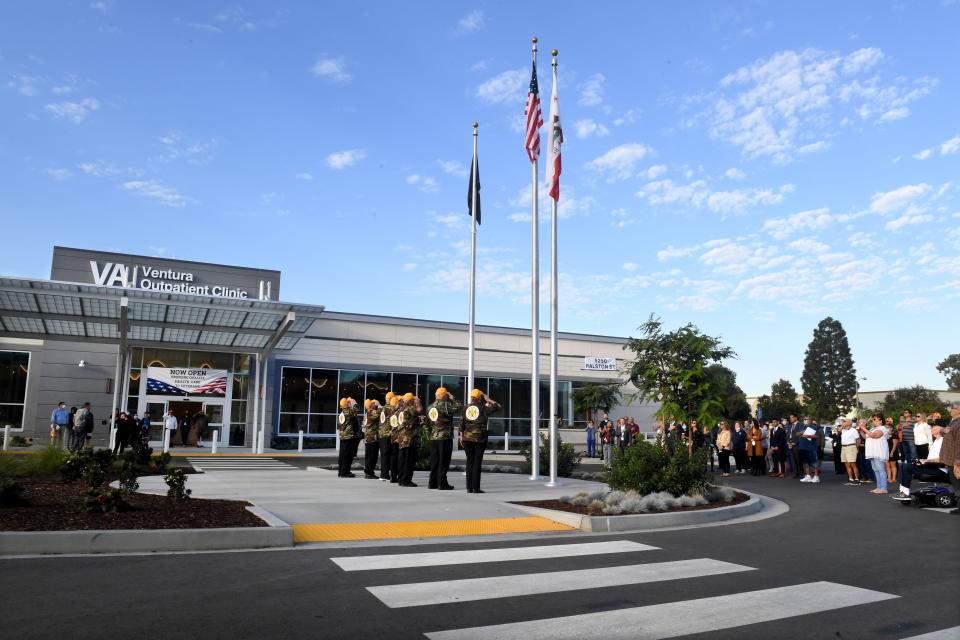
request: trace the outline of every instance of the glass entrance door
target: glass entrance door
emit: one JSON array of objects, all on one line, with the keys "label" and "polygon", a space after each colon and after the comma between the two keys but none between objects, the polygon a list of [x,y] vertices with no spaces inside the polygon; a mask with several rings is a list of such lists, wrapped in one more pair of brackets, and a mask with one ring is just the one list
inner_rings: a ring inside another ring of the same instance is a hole
[{"label": "glass entrance door", "polygon": [[203,411],[207,416],[209,420],[206,431],[202,436],[204,445],[210,445],[214,432],[217,432],[218,440],[217,442],[218,446],[228,446],[229,437],[224,428],[224,404],[221,402],[205,402]]}]

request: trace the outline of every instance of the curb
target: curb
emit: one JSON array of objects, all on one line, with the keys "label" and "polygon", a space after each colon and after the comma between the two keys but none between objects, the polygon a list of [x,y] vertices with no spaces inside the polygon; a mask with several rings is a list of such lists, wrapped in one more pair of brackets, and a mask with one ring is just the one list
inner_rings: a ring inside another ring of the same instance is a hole
[{"label": "curb", "polygon": [[268,527],[253,527],[185,529],[101,530],[0,532],[0,556],[23,555],[99,554],[127,553],[221,551],[247,549],[294,548],[293,528],[272,514],[257,507],[246,508],[268,523]]},{"label": "curb", "polygon": [[753,515],[765,509],[764,497],[740,490],[750,496],[749,500],[738,504],[712,509],[679,512],[608,516],[590,516],[510,503],[510,506],[587,532],[609,532],[650,531],[666,528],[707,525]]}]

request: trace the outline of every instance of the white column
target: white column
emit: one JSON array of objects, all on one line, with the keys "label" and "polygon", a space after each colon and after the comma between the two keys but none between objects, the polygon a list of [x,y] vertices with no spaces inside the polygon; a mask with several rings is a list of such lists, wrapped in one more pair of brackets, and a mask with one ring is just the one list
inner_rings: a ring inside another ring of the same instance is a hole
[{"label": "white column", "polygon": [[264,370],[262,378],[263,396],[260,407],[261,413],[258,444],[258,448],[257,453],[264,453],[266,429],[266,424],[267,392],[268,370],[265,362]]},{"label": "white column", "polygon": [[171,430],[166,428],[164,425],[163,430],[163,452],[168,454],[170,447],[170,438]]},{"label": "white column", "polygon": [[260,388],[260,359],[259,354],[255,354],[254,363],[254,389],[253,410],[250,422],[253,432],[251,435],[251,451],[256,453],[258,437],[258,420],[259,410]]}]

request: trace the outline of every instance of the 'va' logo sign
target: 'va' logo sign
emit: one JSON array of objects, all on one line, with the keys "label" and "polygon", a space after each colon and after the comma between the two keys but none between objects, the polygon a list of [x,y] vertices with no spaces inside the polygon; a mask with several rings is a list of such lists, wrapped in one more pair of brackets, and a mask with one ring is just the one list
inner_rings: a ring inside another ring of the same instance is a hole
[{"label": "'va' logo sign", "polygon": [[129,279],[129,267],[126,265],[109,262],[104,263],[102,271],[96,261],[91,260],[90,263],[95,284],[102,286],[114,286],[125,287]]}]

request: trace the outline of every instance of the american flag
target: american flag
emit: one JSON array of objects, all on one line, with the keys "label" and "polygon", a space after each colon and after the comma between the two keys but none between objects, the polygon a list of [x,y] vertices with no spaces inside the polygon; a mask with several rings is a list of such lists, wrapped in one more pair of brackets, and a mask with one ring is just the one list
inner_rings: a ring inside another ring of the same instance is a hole
[{"label": "american flag", "polygon": [[193,393],[202,394],[225,394],[227,378],[226,376],[221,376],[202,385],[193,390]]},{"label": "american flag", "polygon": [[147,394],[164,394],[183,395],[186,393],[183,390],[175,386],[153,378],[148,378],[147,383]]},{"label": "american flag", "polygon": [[536,64],[534,61],[532,71],[532,75],[525,110],[526,120],[525,139],[524,146],[531,162],[535,162],[539,156],[540,150],[540,134],[539,130],[543,123],[536,70]]}]

